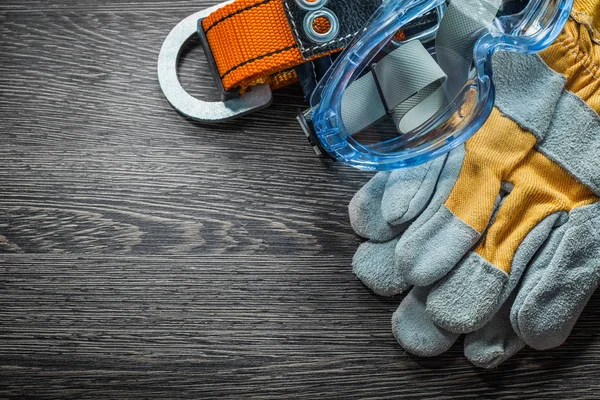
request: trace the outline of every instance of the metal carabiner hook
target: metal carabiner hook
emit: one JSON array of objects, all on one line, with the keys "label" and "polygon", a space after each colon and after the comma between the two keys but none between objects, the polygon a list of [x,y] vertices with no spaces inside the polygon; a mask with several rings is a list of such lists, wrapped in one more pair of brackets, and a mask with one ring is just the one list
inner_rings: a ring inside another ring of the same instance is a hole
[{"label": "metal carabiner hook", "polygon": [[235,98],[218,102],[209,102],[200,100],[192,96],[182,87],[177,74],[177,66],[181,51],[187,41],[193,38],[197,33],[198,23],[216,10],[232,2],[227,1],[189,16],[176,25],[165,39],[159,55],[157,71],[160,86],[169,103],[181,114],[194,120],[206,122],[217,122],[240,117],[269,106],[272,101],[272,94],[269,85],[265,84],[257,85],[247,92]]}]

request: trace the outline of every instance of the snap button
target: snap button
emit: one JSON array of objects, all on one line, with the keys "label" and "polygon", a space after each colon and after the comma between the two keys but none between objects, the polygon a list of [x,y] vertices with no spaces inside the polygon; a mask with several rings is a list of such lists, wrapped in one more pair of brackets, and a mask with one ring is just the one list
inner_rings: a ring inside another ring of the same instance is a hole
[{"label": "snap button", "polygon": [[326,4],[328,0],[296,0],[296,3],[302,8],[309,11],[316,10],[322,7]]},{"label": "snap button", "polygon": [[305,17],[303,23],[303,28],[309,39],[316,43],[324,43],[333,39],[338,35],[340,27],[338,18],[334,12],[326,8],[322,8],[315,11],[309,12]]}]

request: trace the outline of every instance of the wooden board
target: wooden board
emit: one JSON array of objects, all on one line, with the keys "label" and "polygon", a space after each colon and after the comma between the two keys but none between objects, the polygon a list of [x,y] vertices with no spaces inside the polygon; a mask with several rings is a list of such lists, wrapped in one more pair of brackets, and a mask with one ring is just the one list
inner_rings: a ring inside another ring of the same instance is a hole
[{"label": "wooden board", "polygon": [[[156,61],[163,38],[180,19],[213,3],[206,1],[4,1],[0,2],[0,397],[123,398],[416,398],[518,397],[597,398],[600,351],[600,297],[594,296],[566,345],[547,352],[524,351],[495,371],[482,371],[470,365],[462,355],[462,342],[437,359],[421,359],[408,355],[396,344],[390,330],[390,318],[401,298],[383,299],[369,293],[351,273],[351,259],[360,239],[354,235],[347,217],[347,202],[371,175],[316,158],[293,117],[304,106],[298,86],[278,91],[272,107],[235,122],[208,126],[190,122],[173,111],[163,97],[156,79]],[[202,97],[213,88],[201,50],[188,51],[181,65],[181,79],[192,93]]]}]

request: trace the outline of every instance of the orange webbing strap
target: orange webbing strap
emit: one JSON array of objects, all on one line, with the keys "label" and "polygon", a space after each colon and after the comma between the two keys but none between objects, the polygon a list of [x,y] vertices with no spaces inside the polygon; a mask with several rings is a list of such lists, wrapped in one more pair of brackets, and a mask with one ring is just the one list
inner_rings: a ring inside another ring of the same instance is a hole
[{"label": "orange webbing strap", "polygon": [[238,0],[219,9],[201,22],[210,46],[225,90],[236,88],[244,89],[258,83],[268,83],[275,87],[280,87],[297,80],[296,74],[288,69],[306,61],[301,54],[290,27],[281,0]]}]

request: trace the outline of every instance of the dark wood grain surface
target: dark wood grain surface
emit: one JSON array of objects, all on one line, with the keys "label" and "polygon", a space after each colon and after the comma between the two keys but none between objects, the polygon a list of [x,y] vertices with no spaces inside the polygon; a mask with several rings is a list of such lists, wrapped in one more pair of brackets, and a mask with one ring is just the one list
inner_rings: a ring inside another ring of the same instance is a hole
[{"label": "dark wood grain surface", "polygon": [[[464,360],[461,342],[440,358],[420,359],[408,355],[396,344],[390,331],[390,317],[401,298],[381,299],[364,288],[351,272],[351,258],[360,240],[352,233],[345,209],[351,197],[370,175],[316,158],[294,120],[297,108],[304,107],[298,86],[277,92],[273,107],[232,123],[208,126],[190,122],[173,111],[161,94],[155,72],[158,52],[165,35],[182,18],[213,3],[209,1],[77,1],[3,0],[0,4],[0,398],[323,398],[581,398],[598,398],[600,364],[600,296],[594,296],[565,346],[546,352],[526,350],[494,371],[481,371]],[[180,71],[184,84],[197,96],[205,96],[213,88],[200,49],[187,52]]]}]

